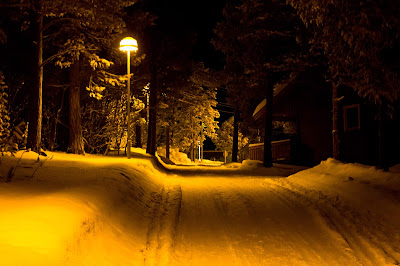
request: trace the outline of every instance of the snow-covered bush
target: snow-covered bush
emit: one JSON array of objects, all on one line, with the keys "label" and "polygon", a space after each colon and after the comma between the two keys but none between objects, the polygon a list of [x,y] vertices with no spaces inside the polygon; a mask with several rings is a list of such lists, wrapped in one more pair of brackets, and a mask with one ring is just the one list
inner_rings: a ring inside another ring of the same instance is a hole
[{"label": "snow-covered bush", "polygon": [[256,169],[262,167],[263,167],[263,163],[262,161],[254,160],[244,160],[242,163],[241,167],[240,167],[241,169],[250,170]]},{"label": "snow-covered bush", "polygon": [[[191,162],[192,161],[188,158],[187,154],[180,152],[178,148],[171,148],[170,151],[170,157],[169,159],[173,162],[177,164],[190,164]],[[157,154],[160,156],[166,156],[166,149],[163,147],[158,147],[157,150]]]}]

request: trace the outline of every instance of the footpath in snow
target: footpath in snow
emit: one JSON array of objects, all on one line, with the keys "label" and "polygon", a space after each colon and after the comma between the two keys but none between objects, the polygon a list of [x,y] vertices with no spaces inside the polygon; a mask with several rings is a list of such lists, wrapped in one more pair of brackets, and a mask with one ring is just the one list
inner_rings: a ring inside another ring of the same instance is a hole
[{"label": "footpath in snow", "polygon": [[330,159],[313,168],[307,169],[276,164],[272,169],[258,168],[255,161],[217,166],[194,166],[168,165],[143,153],[135,153],[134,158],[87,155],[83,156],[49,152],[47,158],[31,152],[19,152],[14,156],[0,156],[0,258],[7,265],[255,265],[400,265],[400,169],[395,167],[386,173],[364,165],[346,164]]}]

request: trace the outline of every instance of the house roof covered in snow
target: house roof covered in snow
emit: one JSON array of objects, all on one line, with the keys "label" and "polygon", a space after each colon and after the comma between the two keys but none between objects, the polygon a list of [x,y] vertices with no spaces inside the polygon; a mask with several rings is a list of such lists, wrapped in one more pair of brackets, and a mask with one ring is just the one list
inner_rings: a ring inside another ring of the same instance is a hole
[{"label": "house roof covered in snow", "polygon": [[[297,73],[296,75],[291,75],[291,77],[285,81],[282,82],[275,85],[274,88],[274,92],[273,96],[275,97],[278,95],[290,84],[298,77]],[[253,113],[253,118],[257,120],[258,119],[264,114],[266,106],[266,99],[265,99],[259,103]]]}]

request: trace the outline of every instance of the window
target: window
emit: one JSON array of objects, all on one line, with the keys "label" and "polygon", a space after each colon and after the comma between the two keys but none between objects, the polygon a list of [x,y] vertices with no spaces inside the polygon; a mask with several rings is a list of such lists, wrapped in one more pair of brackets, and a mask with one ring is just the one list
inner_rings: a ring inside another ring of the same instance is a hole
[{"label": "window", "polygon": [[353,105],[344,106],[343,108],[344,122],[344,131],[347,132],[345,131],[359,130],[360,128],[360,105],[358,104],[355,104]]}]

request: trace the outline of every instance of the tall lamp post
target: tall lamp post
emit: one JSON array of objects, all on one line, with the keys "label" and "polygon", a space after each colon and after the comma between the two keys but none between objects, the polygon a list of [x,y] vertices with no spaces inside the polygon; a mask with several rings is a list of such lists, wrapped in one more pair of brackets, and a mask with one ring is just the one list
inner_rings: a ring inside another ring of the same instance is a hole
[{"label": "tall lamp post", "polygon": [[128,77],[127,84],[127,158],[130,159],[131,157],[131,142],[130,123],[130,99],[131,101],[130,92],[130,52],[136,52],[138,49],[137,41],[133,38],[131,37],[127,37],[120,41],[120,50],[126,52],[127,52],[127,73]]}]

